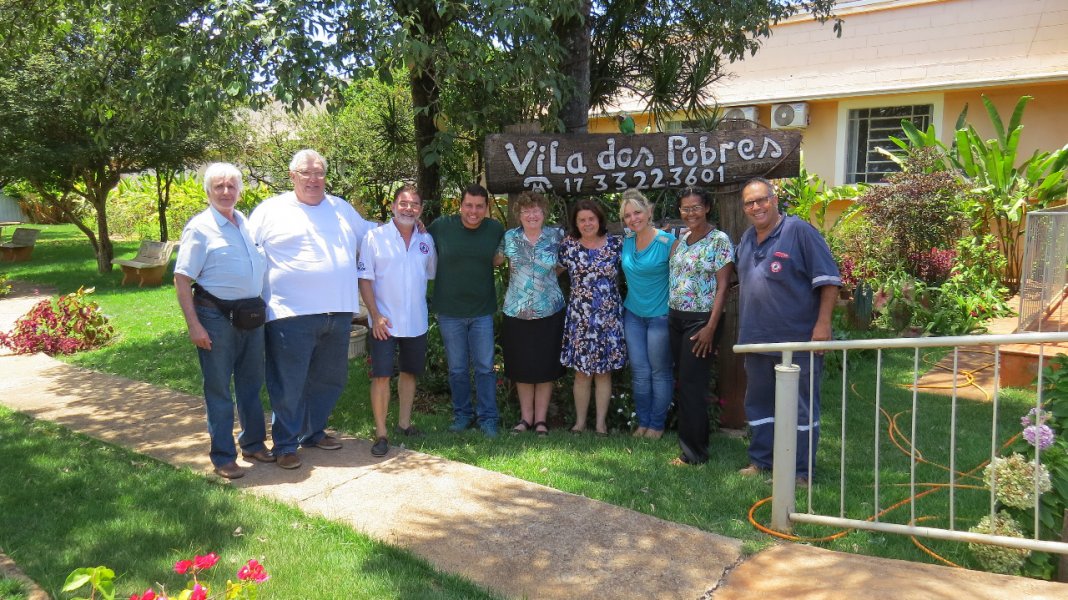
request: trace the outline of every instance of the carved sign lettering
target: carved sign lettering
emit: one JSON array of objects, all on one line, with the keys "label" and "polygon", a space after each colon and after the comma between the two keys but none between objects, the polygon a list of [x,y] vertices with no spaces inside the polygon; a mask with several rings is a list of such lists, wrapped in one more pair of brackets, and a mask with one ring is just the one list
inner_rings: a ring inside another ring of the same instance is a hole
[{"label": "carved sign lettering", "polygon": [[799,170],[801,133],[793,131],[747,129],[721,132],[665,134],[495,134],[487,137],[485,145],[488,187],[492,193],[507,193],[531,190],[565,196],[621,192],[629,188],[645,189],[699,187],[743,182],[757,176],[772,178],[796,176]]}]

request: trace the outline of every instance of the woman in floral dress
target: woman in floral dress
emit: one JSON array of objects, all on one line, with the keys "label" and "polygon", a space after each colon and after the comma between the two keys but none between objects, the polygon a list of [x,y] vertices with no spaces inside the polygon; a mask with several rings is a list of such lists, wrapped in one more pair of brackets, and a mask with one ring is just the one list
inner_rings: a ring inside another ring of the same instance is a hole
[{"label": "woman in floral dress", "polygon": [[576,411],[576,423],[571,430],[576,433],[585,431],[591,388],[595,388],[596,432],[602,436],[608,433],[606,420],[611,393],[611,371],[622,368],[626,362],[626,348],[623,335],[622,302],[617,283],[622,245],[621,237],[606,234],[606,217],[597,202],[585,198],[576,203],[571,214],[569,234],[560,245],[559,261],[569,274],[571,289],[565,320],[563,345],[560,359],[562,364],[575,370],[573,393]]},{"label": "woman in floral dress", "polygon": [[733,268],[733,247],[727,235],[713,227],[708,218],[711,208],[711,198],[705,190],[687,187],[679,196],[678,207],[686,229],[669,261],[669,278],[668,323],[670,342],[678,374],[678,430],[681,453],[674,464],[701,464],[709,459],[709,415],[706,399],[708,392],[711,365],[714,355],[714,340],[725,302],[725,295]]}]

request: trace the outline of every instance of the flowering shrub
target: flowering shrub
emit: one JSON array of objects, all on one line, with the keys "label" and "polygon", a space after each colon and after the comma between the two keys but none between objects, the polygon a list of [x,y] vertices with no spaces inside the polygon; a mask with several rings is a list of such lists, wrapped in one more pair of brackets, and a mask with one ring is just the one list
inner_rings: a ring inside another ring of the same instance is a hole
[{"label": "flowering shrub", "polygon": [[[1061,536],[1064,514],[1068,507],[1068,440],[1065,429],[1068,419],[1068,355],[1056,355],[1043,372],[1042,406],[1033,408],[1019,419],[1023,431],[1007,449],[1010,454],[1007,458],[996,458],[986,471],[985,480],[989,485],[992,477],[996,480],[996,496],[1002,514],[1014,520],[1013,527],[1021,531],[1023,537],[1057,541]],[[1048,553],[1015,551],[1024,557],[1021,561],[1009,556],[1010,550],[978,550],[973,546],[973,553],[990,570],[1013,568],[1028,576],[1052,580],[1057,575],[1058,557]],[[1042,462],[1038,467],[1038,531],[1035,531],[1035,455]]]},{"label": "flowering shrub", "polygon": [[[998,501],[1007,506],[1025,509],[1033,507],[1035,502],[1036,474],[1035,462],[1018,453],[1014,453],[1006,458],[996,457],[984,470],[984,483],[995,488],[995,495]],[[1052,487],[1049,471],[1040,463],[1037,467],[1037,485],[1039,494],[1050,491]]]},{"label": "flowering shrub", "polygon": [[114,329],[107,318],[100,310],[98,304],[87,299],[95,288],[80,288],[76,292],[53,299],[46,299],[39,302],[25,315],[20,317],[11,333],[0,333],[0,345],[6,346],[19,354],[41,352],[51,355],[68,354],[102,345],[109,341],[114,335]]},{"label": "flowering shrub", "polygon": [[7,296],[11,292],[12,288],[11,284],[9,283],[7,274],[4,273],[0,273],[0,298]]},{"label": "flowering shrub", "polygon": [[943,282],[950,276],[956,256],[956,251],[951,249],[946,250],[933,248],[925,252],[913,252],[907,258],[908,270],[921,280],[929,284],[938,284]]},{"label": "flowering shrub", "polygon": [[[986,544],[980,544],[970,543],[969,549],[986,569],[992,572],[1006,574],[1014,574],[1018,572],[1030,553],[1028,550],[1008,548]],[[1025,537],[1018,524],[1007,512],[1001,511],[994,515],[993,524],[989,516],[982,517],[977,525],[969,529],[969,532],[1021,538]]]},{"label": "flowering shrub", "polygon": [[[258,596],[258,585],[267,581],[269,577],[264,568],[257,560],[251,559],[236,572],[237,581],[227,580],[223,592],[212,595],[209,585],[201,580],[201,576],[217,564],[219,557],[214,553],[177,561],[174,567],[175,572],[182,575],[188,575],[192,578],[181,592],[170,600],[208,600],[225,598],[227,600],[255,600]],[[114,572],[106,567],[101,567],[76,569],[69,575],[63,588],[66,593],[90,585],[90,595],[88,599],[76,598],[72,600],[94,600],[99,592],[101,600],[115,600]],[[142,593],[133,593],[128,600],[169,600],[162,585],[158,593],[151,587]]]}]

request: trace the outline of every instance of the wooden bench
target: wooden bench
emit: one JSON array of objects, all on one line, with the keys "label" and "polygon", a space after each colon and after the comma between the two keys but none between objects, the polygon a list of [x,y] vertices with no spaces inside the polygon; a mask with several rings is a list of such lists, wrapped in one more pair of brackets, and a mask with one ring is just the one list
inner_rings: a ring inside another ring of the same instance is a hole
[{"label": "wooden bench", "polygon": [[0,244],[0,261],[7,262],[21,262],[30,260],[34,245],[40,230],[27,228],[16,228],[12,235],[11,239],[7,242]]},{"label": "wooden bench", "polygon": [[112,259],[112,264],[119,265],[123,271],[123,277],[121,285],[125,285],[129,282],[137,281],[140,287],[147,285],[160,285],[174,248],[177,244],[170,242],[142,241],[137,254],[133,259]]}]

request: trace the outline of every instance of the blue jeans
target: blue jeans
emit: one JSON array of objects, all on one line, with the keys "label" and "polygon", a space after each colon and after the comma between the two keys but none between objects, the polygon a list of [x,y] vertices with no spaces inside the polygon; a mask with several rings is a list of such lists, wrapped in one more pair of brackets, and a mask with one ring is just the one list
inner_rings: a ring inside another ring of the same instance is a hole
[{"label": "blue jeans", "polygon": [[266,324],[266,382],[273,413],[272,424],[273,451],[278,455],[296,452],[298,444],[310,446],[322,439],[329,418],[347,382],[348,370],[347,349],[351,327],[352,313],[324,313],[290,317],[271,321]]},{"label": "blue jeans", "polygon": [[[198,349],[198,356],[202,373],[207,422],[210,439],[210,460],[215,467],[236,461],[237,453],[233,435],[235,398],[241,431],[236,439],[244,452],[251,453],[265,449],[266,430],[263,407],[260,401],[260,390],[264,381],[264,329],[242,330],[233,327],[227,318],[215,307],[196,305],[195,309],[199,320],[211,339],[211,351]],[[231,397],[231,381],[235,395]]]},{"label": "blue jeans", "polygon": [[[499,418],[496,400],[496,379],[493,360],[495,347],[492,315],[468,318],[461,318],[439,315],[438,320],[449,370],[449,381],[455,419],[471,422],[475,414],[480,425],[487,422],[497,423]],[[474,378],[477,409],[473,409],[471,399],[472,395],[471,374],[474,370]]]},{"label": "blue jeans", "polygon": [[667,316],[651,317],[640,317],[628,310],[624,310],[624,332],[631,369],[633,398],[639,427],[660,430],[665,428],[666,415],[671,404],[674,386],[672,358]]}]

